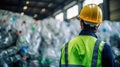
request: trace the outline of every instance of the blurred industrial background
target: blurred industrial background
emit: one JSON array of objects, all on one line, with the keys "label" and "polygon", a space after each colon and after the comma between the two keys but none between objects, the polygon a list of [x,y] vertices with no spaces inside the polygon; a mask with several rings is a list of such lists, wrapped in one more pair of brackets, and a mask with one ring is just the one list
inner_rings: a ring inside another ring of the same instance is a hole
[{"label": "blurred industrial background", "polygon": [[0,3],[0,67],[59,67],[60,51],[62,44],[67,42],[68,41],[72,38],[78,35],[81,30],[79,24],[80,20],[77,17],[82,7],[90,3],[95,3],[101,7],[103,12],[103,23],[98,31],[98,33],[96,33],[101,40],[103,40],[108,43],[111,47],[114,55],[115,61],[117,67],[120,67],[120,28],[119,30],[120,24],[120,8],[119,6],[120,0],[2,0]]},{"label": "blurred industrial background", "polygon": [[[105,16],[104,20],[107,16],[107,20],[108,19],[115,21],[119,21],[120,17],[119,19],[120,13],[119,15],[120,9],[120,7],[118,6],[120,2],[120,0],[115,0],[117,1],[111,0],[97,0],[99,1],[93,0],[85,0],[87,1],[83,0],[4,0],[0,2],[0,9],[7,10],[14,12],[15,12],[28,15],[34,17],[36,19],[43,19],[51,16],[55,17],[54,16],[57,14],[62,12],[65,15],[66,11],[68,11],[68,9],[75,5],[77,5],[77,7],[79,7],[78,11],[80,10],[83,5],[91,2],[95,2],[103,8],[104,14],[105,15],[104,18]],[[64,19],[70,19],[66,17],[66,16],[62,19],[66,20]],[[59,13],[56,13],[57,12]]]}]

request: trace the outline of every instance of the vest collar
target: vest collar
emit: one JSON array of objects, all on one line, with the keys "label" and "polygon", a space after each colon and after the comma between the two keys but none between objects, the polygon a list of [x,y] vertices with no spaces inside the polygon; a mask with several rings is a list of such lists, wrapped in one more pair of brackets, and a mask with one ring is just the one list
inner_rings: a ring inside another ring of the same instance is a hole
[{"label": "vest collar", "polygon": [[97,35],[92,31],[86,30],[82,30],[79,35],[89,35],[94,37],[97,38]]}]

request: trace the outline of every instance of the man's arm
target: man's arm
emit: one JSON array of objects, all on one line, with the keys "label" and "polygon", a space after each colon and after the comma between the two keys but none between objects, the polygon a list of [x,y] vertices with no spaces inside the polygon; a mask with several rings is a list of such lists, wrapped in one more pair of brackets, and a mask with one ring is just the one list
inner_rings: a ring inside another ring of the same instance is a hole
[{"label": "man's arm", "polygon": [[115,64],[113,56],[112,51],[110,47],[106,42],[103,48],[102,55],[102,67],[115,67]]}]

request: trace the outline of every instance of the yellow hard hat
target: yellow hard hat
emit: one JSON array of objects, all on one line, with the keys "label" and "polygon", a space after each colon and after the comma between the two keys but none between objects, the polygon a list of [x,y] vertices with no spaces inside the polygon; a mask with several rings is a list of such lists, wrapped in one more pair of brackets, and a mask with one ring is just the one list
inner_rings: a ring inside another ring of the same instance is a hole
[{"label": "yellow hard hat", "polygon": [[99,24],[102,23],[102,11],[100,7],[98,5],[94,4],[89,4],[85,6],[84,6],[81,11],[78,17],[79,18],[85,21],[87,21],[91,23]]}]

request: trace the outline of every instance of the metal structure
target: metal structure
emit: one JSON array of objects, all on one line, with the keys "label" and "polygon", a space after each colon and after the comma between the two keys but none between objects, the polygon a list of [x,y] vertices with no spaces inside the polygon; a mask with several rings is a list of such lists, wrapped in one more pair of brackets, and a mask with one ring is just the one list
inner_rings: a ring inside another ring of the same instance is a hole
[{"label": "metal structure", "polygon": [[[22,15],[24,11],[24,14],[34,17],[36,19],[42,19],[47,17],[51,15],[56,11],[63,8],[64,6],[73,1],[75,1],[73,0],[2,0],[0,3],[0,9],[7,10],[15,12],[22,13]],[[74,0],[76,1],[78,1],[78,0]]]}]

